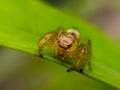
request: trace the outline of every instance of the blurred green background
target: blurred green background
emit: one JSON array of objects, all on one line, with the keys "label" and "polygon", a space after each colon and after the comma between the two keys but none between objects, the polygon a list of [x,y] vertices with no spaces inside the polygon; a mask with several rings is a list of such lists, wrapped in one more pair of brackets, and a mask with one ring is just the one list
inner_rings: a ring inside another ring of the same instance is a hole
[{"label": "blurred green background", "polygon": [[[63,67],[59,65],[58,64],[43,60],[32,55],[21,52],[6,48],[1,47],[0,50],[0,90],[67,90],[116,90],[118,89],[99,81],[93,80],[75,72],[69,72],[71,73],[66,72],[66,68]],[[110,38],[115,40],[120,43],[120,25],[119,27],[120,19],[120,10],[119,12],[120,6],[120,1],[114,0],[41,0],[44,2],[48,3],[62,11],[69,14],[79,18],[80,17],[81,17],[92,23],[103,30]]]}]

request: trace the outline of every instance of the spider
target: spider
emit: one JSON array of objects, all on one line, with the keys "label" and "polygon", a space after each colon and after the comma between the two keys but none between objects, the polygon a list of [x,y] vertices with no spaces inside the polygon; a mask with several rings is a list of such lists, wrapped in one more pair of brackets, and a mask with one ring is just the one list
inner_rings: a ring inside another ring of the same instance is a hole
[{"label": "spider", "polygon": [[63,27],[59,27],[57,30],[47,34],[40,40],[38,45],[39,49],[40,57],[42,57],[42,53],[43,55],[42,50],[44,45],[49,41],[50,48],[53,50],[54,50],[56,56],[58,55],[62,57],[61,60],[63,62],[65,61],[67,57],[72,58],[76,60],[74,65],[66,70],[69,72],[73,70],[77,71],[82,72],[86,64],[88,64],[89,69],[91,70],[90,60],[91,54],[91,41],[90,39],[86,39],[82,42],[81,43],[79,42],[80,36],[79,32],[76,30],[72,28],[67,30],[68,31],[64,31],[64,28]]}]

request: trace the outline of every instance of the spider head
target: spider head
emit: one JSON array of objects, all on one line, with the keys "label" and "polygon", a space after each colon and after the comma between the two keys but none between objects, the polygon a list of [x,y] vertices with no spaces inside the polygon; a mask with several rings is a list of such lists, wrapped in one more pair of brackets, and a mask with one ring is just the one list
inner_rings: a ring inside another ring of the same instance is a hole
[{"label": "spider head", "polygon": [[72,44],[72,42],[73,44],[76,39],[79,39],[79,35],[78,31],[77,31],[73,29],[68,29],[68,30],[60,35],[59,40],[59,46],[65,49],[68,49]]}]

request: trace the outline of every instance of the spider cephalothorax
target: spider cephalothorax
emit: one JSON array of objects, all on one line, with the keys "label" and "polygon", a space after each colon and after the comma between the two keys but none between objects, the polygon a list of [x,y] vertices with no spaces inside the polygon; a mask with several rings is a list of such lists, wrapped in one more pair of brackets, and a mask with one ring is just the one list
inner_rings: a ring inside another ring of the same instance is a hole
[{"label": "spider cephalothorax", "polygon": [[[69,32],[71,31],[69,30],[65,32],[60,35],[58,42],[60,47],[66,49],[67,49],[72,46],[72,42],[73,44],[75,39],[76,41],[76,37],[77,37],[75,33],[74,35],[74,31],[72,32],[73,31]],[[78,33],[78,32],[77,31],[77,33]]]},{"label": "spider cephalothorax", "polygon": [[[69,69],[68,70],[68,71],[73,70],[82,71],[84,67],[88,60],[90,64],[90,61],[89,60],[91,49],[90,50],[91,46],[91,42],[90,39],[84,39],[86,40],[82,43],[79,42],[80,36],[79,32],[77,30],[73,29],[68,29],[67,31],[63,31],[65,30],[61,27],[56,30],[58,31],[54,31],[45,35],[39,42],[39,48],[40,52],[41,52],[44,45],[48,40],[50,42],[50,46],[54,51],[56,54],[57,55],[61,55],[63,58],[64,59],[67,57],[73,58],[77,60],[74,66]],[[63,59],[62,61],[64,61]]]}]

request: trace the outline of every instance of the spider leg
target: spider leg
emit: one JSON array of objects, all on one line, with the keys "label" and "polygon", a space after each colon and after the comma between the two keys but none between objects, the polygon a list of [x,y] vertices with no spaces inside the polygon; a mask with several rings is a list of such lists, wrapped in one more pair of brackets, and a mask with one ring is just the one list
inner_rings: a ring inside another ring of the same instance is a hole
[{"label": "spider leg", "polygon": [[87,38],[88,39],[85,39],[83,43],[84,43],[87,49],[86,51],[87,53],[87,59],[88,69],[91,70],[92,70],[91,63],[91,58],[92,54],[91,49],[92,48],[91,45],[91,40]]},{"label": "spider leg", "polygon": [[45,42],[46,44],[48,40],[49,41],[53,33],[49,33],[47,34],[40,40],[38,45],[39,49],[39,56],[42,57],[43,57],[43,51],[42,53],[43,49],[42,51],[44,44],[45,46]]},{"label": "spider leg", "polygon": [[85,43],[88,49],[88,66],[89,70],[92,70],[91,63],[91,58],[92,54],[91,49],[92,48],[91,44],[91,40],[89,39],[85,39]]},{"label": "spider leg", "polygon": [[91,65],[91,60],[90,62],[91,56],[91,41],[89,39],[85,39],[83,43],[80,44],[80,47],[79,45],[75,52],[75,54],[77,58],[75,59],[77,59],[75,64],[71,69],[70,67],[67,71],[69,72],[73,70],[80,72],[82,72],[86,64],[88,64],[89,70],[92,70]]},{"label": "spider leg", "polygon": [[73,70],[78,71],[79,71],[81,74],[85,65],[86,64],[82,61],[85,61],[81,59],[81,58],[79,58],[76,63],[73,67],[67,69],[67,72],[69,72]]},{"label": "spider leg", "polygon": [[61,27],[60,26],[56,32],[52,32],[47,34],[41,39],[40,40],[38,45],[39,49],[39,56],[42,57],[43,57],[43,46],[49,41],[50,41],[51,47],[54,48],[56,48],[53,46],[57,44],[55,44],[57,40],[63,31],[63,28]]},{"label": "spider leg", "polygon": [[88,63],[88,67],[90,71],[92,70],[91,63],[89,59]]},{"label": "spider leg", "polygon": [[57,30],[55,34],[55,38],[58,40],[61,34],[63,33],[64,29],[61,25]]}]

